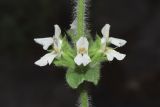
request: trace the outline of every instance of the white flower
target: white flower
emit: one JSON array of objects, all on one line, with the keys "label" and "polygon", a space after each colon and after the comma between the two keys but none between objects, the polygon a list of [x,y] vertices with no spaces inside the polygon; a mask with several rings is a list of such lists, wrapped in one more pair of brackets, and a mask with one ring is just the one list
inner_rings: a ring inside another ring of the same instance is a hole
[{"label": "white flower", "polygon": [[123,46],[128,42],[125,40],[112,37],[109,37],[109,35],[110,25],[108,24],[106,24],[102,29],[101,31],[103,36],[101,40],[101,42],[102,50],[107,57],[108,61],[112,61],[115,57],[117,60],[123,60],[124,59],[126,55],[118,52],[113,49],[113,48],[105,46],[108,44],[112,44],[118,47],[122,47]]},{"label": "white flower", "polygon": [[124,59],[126,55],[118,52],[111,48],[107,48],[105,52],[105,54],[107,57],[108,61],[112,61],[114,58],[114,57],[118,60],[123,60]]},{"label": "white flower", "polygon": [[74,31],[73,32],[75,35],[77,32],[77,19],[75,19],[72,23],[71,25],[70,23],[70,29]]},{"label": "white flower", "polygon": [[72,23],[73,24],[70,24],[71,29],[70,27],[70,29],[76,30],[77,28],[77,20],[75,19]]},{"label": "white flower", "polygon": [[58,25],[55,25],[55,35],[52,37],[42,38],[38,38],[34,39],[35,42],[43,46],[43,49],[46,50],[51,46],[53,46],[53,50],[49,53],[48,53],[42,57],[37,61],[35,63],[36,65],[41,66],[46,66],[48,64],[50,65],[54,59],[55,58],[60,56],[61,54],[60,49],[61,51],[61,46],[62,42],[59,36],[60,36],[61,32],[61,30]]},{"label": "white flower", "polygon": [[77,55],[74,60],[77,65],[79,65],[83,64],[85,66],[91,62],[91,60],[88,54],[88,49],[89,43],[86,37],[82,37],[77,41],[76,45],[77,49]]}]

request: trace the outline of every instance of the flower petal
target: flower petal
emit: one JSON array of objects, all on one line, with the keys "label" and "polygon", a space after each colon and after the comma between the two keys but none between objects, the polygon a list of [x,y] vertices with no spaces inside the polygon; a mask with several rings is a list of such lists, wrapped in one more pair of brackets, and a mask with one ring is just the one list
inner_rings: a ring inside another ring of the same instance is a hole
[{"label": "flower petal", "polygon": [[60,34],[61,34],[61,30],[59,26],[58,25],[54,25],[55,29],[55,35],[54,36],[58,38],[59,38]]},{"label": "flower petal", "polygon": [[111,52],[106,52],[106,54],[108,61],[112,61],[114,58],[114,57]]},{"label": "flower petal", "polygon": [[91,60],[88,54],[83,54],[82,61],[83,65],[85,66],[91,62]]},{"label": "flower petal", "polygon": [[78,55],[74,58],[74,60],[77,65],[81,65],[82,63],[82,57],[84,57],[80,54],[76,54]]},{"label": "flower petal", "polygon": [[128,42],[125,40],[112,37],[110,37],[109,40],[110,43],[118,47],[121,47],[123,46]]},{"label": "flower petal", "polygon": [[109,49],[106,53],[107,57],[109,61],[112,61],[114,57],[118,60],[123,60],[124,59],[126,55],[118,52],[112,49]]},{"label": "flower petal", "polygon": [[77,49],[81,48],[85,48],[88,52],[88,50],[89,43],[86,37],[82,37],[77,41],[76,45]]},{"label": "flower petal", "polygon": [[71,25],[70,23],[70,27],[72,28],[69,29],[76,30],[77,28],[77,20],[75,19],[72,23]]},{"label": "flower petal", "polygon": [[109,38],[109,34],[110,26],[111,25],[107,24],[102,28],[101,32],[104,38],[105,37],[107,40]]},{"label": "flower petal", "polygon": [[61,49],[62,41],[61,39],[60,41],[60,38],[53,37],[53,41],[54,47],[55,49],[59,49],[60,50]]},{"label": "flower petal", "polygon": [[49,46],[53,44],[53,38],[52,37],[48,37],[46,38],[35,38],[34,41],[39,44],[42,45],[44,50],[47,50]]},{"label": "flower petal", "polygon": [[35,62],[36,65],[41,66],[46,66],[48,63],[49,65],[53,62],[54,58],[58,55],[53,52],[51,53],[49,53],[40,58],[39,60]]},{"label": "flower petal", "polygon": [[89,54],[82,54],[84,55],[80,54],[77,54],[77,55],[74,60],[77,65],[79,65],[83,64],[85,66],[91,62],[91,60],[89,56],[87,55]]},{"label": "flower petal", "polygon": [[107,41],[108,40],[104,37],[102,37],[101,40],[101,44],[102,50],[105,50]]}]

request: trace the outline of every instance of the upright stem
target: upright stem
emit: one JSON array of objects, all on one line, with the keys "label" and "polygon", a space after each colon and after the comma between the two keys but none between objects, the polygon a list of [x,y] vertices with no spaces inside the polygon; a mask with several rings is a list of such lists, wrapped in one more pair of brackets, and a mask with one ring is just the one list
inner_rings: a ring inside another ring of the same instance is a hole
[{"label": "upright stem", "polygon": [[[86,0],[77,0],[76,14],[77,26],[77,37],[85,36],[85,32],[86,26],[85,18],[86,4]],[[89,107],[88,94],[88,93],[85,86],[83,86],[82,88],[81,86],[80,93],[80,107]]]},{"label": "upright stem", "polygon": [[80,95],[80,107],[89,107],[88,95],[87,90],[83,90],[85,89],[81,90]]},{"label": "upright stem", "polygon": [[77,0],[77,8],[76,12],[77,16],[77,33],[78,37],[85,36],[85,26],[86,28],[85,19],[85,7],[86,3],[85,5],[86,0]]}]

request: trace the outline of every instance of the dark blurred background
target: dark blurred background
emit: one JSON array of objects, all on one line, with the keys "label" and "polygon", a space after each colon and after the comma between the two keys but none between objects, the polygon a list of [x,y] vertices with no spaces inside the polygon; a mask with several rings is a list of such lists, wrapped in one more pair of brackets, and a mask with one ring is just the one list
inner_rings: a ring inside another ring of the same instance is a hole
[{"label": "dark blurred background", "polygon": [[[69,88],[65,81],[65,69],[48,66],[41,68],[32,64],[46,53],[41,46],[34,43],[33,38],[51,36],[54,34],[54,24],[59,24],[63,31],[68,29],[72,19],[72,5],[71,0],[0,0],[0,107],[75,107],[78,99],[78,93]],[[111,36],[126,39],[128,42],[126,46],[117,50],[128,55],[124,60],[120,62],[116,60],[112,62],[102,64],[101,80],[97,87],[92,86],[90,90],[91,100],[93,107],[160,107],[160,0],[91,0],[90,4],[89,23],[93,34],[100,33],[101,28],[107,23],[111,24]]]}]

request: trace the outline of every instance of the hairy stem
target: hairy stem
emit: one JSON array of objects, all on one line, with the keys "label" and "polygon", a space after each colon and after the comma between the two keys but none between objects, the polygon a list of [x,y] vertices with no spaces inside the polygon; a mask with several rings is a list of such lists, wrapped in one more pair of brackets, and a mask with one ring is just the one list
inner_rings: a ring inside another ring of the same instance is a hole
[{"label": "hairy stem", "polygon": [[77,18],[77,33],[78,37],[85,36],[85,26],[86,28],[85,19],[85,9],[86,5],[85,7],[86,3],[85,5],[86,0],[77,0],[77,12],[76,10]]},{"label": "hairy stem", "polygon": [[[77,35],[78,37],[85,36],[85,32],[86,26],[85,18],[86,4],[86,0],[77,0],[76,14],[77,16],[76,15],[77,23]],[[88,93],[85,87],[81,87],[80,92],[80,107],[89,107],[88,94]]]},{"label": "hairy stem", "polygon": [[88,93],[87,90],[83,90],[85,89],[81,90],[80,95],[80,107],[89,107]]}]

